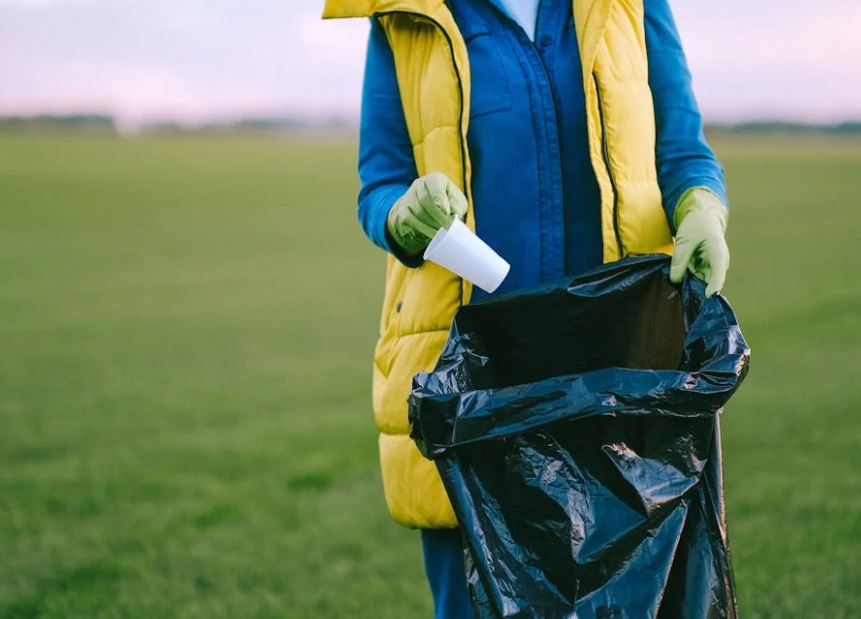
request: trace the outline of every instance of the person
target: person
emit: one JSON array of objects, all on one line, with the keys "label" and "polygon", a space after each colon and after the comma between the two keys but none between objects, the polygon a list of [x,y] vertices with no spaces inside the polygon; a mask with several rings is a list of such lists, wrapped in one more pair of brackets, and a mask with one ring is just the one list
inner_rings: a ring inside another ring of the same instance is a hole
[{"label": "person", "polygon": [[491,296],[422,258],[421,253],[437,230],[459,217],[512,265],[508,276],[494,296],[578,273],[631,254],[672,252],[671,280],[679,282],[687,270],[706,281],[709,297],[722,288],[730,259],[724,238],[728,212],[723,170],[706,142],[686,60],[667,0],[327,0],[323,17],[371,17],[361,108],[358,217],[368,238],[388,253],[380,336],[374,354],[373,398],[386,500],[392,516],[402,524],[420,529],[426,570],[438,618],[455,619],[472,617],[457,522],[433,463],[422,458],[408,435],[407,401],[412,375],[433,369],[458,306]]}]

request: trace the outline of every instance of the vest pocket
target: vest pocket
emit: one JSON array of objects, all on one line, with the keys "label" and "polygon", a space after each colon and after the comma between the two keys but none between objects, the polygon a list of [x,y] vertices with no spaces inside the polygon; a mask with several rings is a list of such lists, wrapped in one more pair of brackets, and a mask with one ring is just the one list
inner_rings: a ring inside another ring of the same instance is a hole
[{"label": "vest pocket", "polygon": [[488,114],[510,110],[512,106],[510,86],[507,74],[502,61],[501,55],[493,38],[489,32],[477,32],[468,37],[465,42],[467,47],[471,78],[470,91],[470,119],[475,119]]}]

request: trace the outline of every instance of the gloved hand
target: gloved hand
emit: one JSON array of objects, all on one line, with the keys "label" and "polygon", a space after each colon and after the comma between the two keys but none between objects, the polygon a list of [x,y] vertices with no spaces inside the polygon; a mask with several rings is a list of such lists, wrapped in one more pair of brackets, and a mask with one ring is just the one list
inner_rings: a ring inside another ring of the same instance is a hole
[{"label": "gloved hand", "polygon": [[420,253],[428,244],[437,231],[442,227],[448,227],[455,217],[461,218],[467,213],[467,199],[457,186],[443,173],[433,172],[414,181],[409,189],[392,207],[387,218],[387,227],[391,236],[406,253],[412,255]]},{"label": "gloved hand", "polygon": [[685,192],[679,201],[674,218],[676,230],[674,254],[671,261],[670,278],[673,283],[681,282],[687,269],[707,283],[706,296],[710,297],[722,289],[729,266],[729,252],[725,239],[728,211],[716,194],[703,187],[695,187]]}]

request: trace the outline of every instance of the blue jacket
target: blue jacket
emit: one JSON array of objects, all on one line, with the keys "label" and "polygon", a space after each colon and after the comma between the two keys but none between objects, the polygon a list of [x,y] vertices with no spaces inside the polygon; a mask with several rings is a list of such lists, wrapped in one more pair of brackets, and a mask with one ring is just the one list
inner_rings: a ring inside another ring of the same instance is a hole
[{"label": "blue jacket", "polygon": [[[509,275],[496,294],[581,272],[602,263],[599,190],[589,156],[582,75],[570,0],[541,0],[533,43],[497,0],[449,0],[448,4],[467,44],[472,80],[468,139],[472,169],[472,189],[477,233],[512,264]],[[657,133],[656,152],[659,182],[669,222],[680,196],[690,187],[707,186],[727,202],[723,171],[703,136],[701,116],[692,92],[690,74],[667,0],[645,0],[645,23],[650,85],[654,101]],[[410,266],[421,262],[400,253],[386,232],[386,217],[393,203],[407,190],[417,174],[399,96],[392,53],[381,27],[372,19],[364,81],[359,150],[359,219],[368,238]],[[486,296],[475,288],[473,301]]]}]

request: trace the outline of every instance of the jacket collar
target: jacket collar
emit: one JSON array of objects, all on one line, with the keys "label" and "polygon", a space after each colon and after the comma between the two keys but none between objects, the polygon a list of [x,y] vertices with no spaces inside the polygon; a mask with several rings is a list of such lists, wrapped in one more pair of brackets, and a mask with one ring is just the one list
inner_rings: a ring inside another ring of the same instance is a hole
[{"label": "jacket collar", "polygon": [[358,17],[368,17],[376,13],[395,12],[400,11],[428,15],[432,15],[444,4],[444,0],[325,0],[323,18]]},{"label": "jacket collar", "polygon": [[[617,0],[573,0],[574,22],[575,22],[584,73],[587,75],[592,72],[599,44],[604,34],[612,4]],[[377,13],[394,12],[400,11],[430,16],[434,15],[444,6],[444,0],[325,0],[323,18],[369,17]]]}]

